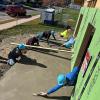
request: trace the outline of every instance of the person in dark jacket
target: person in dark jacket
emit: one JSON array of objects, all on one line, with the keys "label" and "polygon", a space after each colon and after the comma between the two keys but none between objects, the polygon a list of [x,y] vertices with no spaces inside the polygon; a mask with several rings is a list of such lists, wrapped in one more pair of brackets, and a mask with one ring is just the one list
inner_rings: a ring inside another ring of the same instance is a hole
[{"label": "person in dark jacket", "polygon": [[25,51],[26,48],[24,44],[21,44],[16,47],[11,51],[10,52],[8,55],[8,57],[7,64],[11,65],[11,66],[15,64],[18,60],[20,60],[22,55],[26,53],[26,49]]},{"label": "person in dark jacket", "polygon": [[37,37],[32,37],[31,39],[30,37],[26,43],[26,45],[35,45],[35,44],[39,45],[39,41]]},{"label": "person in dark jacket", "polygon": [[68,74],[62,74],[58,75],[57,80],[57,85],[56,85],[52,88],[50,89],[46,92],[41,92],[37,94],[32,94],[34,95],[43,96],[47,96],[54,92],[55,92],[64,86],[75,86],[77,79],[77,78],[80,68],[76,66],[76,67],[73,68],[72,72],[66,73]]},{"label": "person in dark jacket", "polygon": [[52,35],[55,40],[56,40],[55,36],[55,32],[50,30],[51,31],[46,31],[42,32],[37,35],[37,38],[40,40],[44,38],[46,39],[49,44],[49,39],[51,35]]}]

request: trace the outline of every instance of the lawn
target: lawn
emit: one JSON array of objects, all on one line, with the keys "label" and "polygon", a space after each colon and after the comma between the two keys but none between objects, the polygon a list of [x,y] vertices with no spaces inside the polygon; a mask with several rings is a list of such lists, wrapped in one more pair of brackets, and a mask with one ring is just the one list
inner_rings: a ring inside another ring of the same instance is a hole
[{"label": "lawn", "polygon": [[79,13],[79,10],[75,10],[70,8],[67,8],[63,9],[61,13],[57,13],[55,16],[55,19],[59,21],[59,24],[68,24],[74,28],[75,28],[75,27]]},{"label": "lawn", "polygon": [[[2,39],[13,35],[22,34],[26,34],[30,32],[33,33],[39,32],[47,30],[54,30],[58,32],[64,31],[65,29],[66,28],[54,25],[45,25],[40,22],[40,19],[37,19],[32,21],[19,25],[14,27],[6,30],[0,31],[0,38]],[[68,14],[70,17],[71,18],[75,21],[73,22],[72,23],[72,27],[75,27],[76,22],[78,17],[79,11],[78,11],[71,9],[67,8],[63,10],[63,14]],[[57,14],[56,17],[56,19],[58,19],[62,17],[62,15],[61,14]]]},{"label": "lawn", "polygon": [[37,11],[34,11],[32,14],[32,16],[39,15],[41,13]]},{"label": "lawn", "polygon": [[40,24],[40,19],[37,19],[32,21],[19,25],[14,27],[6,30],[0,31],[0,38],[4,38],[10,36],[20,34],[26,34],[30,32],[33,33],[39,32],[47,30],[51,30],[52,29],[59,32],[59,31],[63,31],[64,29],[65,28],[61,28],[57,26],[49,25],[45,25],[41,23]]},{"label": "lawn", "polygon": [[0,21],[0,24],[3,24],[13,21],[17,20],[15,19],[8,19],[10,20]]}]

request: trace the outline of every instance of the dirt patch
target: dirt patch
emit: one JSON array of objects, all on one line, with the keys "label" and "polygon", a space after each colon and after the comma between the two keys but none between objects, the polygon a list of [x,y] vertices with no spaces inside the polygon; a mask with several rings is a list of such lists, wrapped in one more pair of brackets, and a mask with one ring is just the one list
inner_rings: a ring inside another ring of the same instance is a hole
[{"label": "dirt patch", "polygon": [[22,43],[22,42],[25,43],[25,41],[32,35],[26,34],[28,35],[22,35],[12,36],[8,38],[6,38],[2,40],[1,39],[0,46],[0,76],[1,76],[7,71],[11,68],[9,65],[8,66],[6,61],[7,61],[8,54],[15,46],[10,44],[11,42]]},{"label": "dirt patch", "polygon": [[[1,48],[0,49],[1,49],[0,54],[0,76],[4,76],[2,75],[11,68],[8,64],[7,66],[7,61],[6,63],[8,55],[8,53],[16,46],[14,45],[9,44],[13,42],[18,43],[26,43],[27,39],[35,35],[33,34],[25,34],[23,35],[19,34],[21,35],[11,36],[8,38],[4,38],[6,39],[1,40],[0,45]],[[35,61],[30,60],[32,59],[27,56],[29,55],[21,57],[24,59],[19,62],[26,64],[28,64],[25,62],[29,62],[32,66],[32,63],[37,64],[43,67],[46,67],[40,64],[35,62],[37,61],[33,60]],[[39,49],[41,50],[37,49],[39,50],[35,49],[31,49],[38,52],[43,52],[41,53],[45,52],[44,53],[50,52],[48,51],[43,50]],[[47,43],[42,43],[44,42],[40,43],[42,46],[48,46]],[[25,59],[26,58],[28,59]]]}]

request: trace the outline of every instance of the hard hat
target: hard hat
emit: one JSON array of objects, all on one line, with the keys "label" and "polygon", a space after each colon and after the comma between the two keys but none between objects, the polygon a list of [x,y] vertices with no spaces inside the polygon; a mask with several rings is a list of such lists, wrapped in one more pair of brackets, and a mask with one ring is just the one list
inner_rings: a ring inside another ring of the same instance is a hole
[{"label": "hard hat", "polygon": [[21,43],[23,44],[19,44],[18,47],[20,49],[25,49],[25,44]]},{"label": "hard hat", "polygon": [[64,85],[64,84],[66,80],[66,78],[64,74],[60,74],[59,76],[58,74],[57,81],[58,85]]}]

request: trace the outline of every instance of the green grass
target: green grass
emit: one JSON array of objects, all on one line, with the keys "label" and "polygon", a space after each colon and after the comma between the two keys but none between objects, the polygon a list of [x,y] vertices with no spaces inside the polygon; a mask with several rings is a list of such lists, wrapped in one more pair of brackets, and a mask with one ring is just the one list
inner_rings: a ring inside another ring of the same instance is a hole
[{"label": "green grass", "polygon": [[79,13],[79,12],[80,11],[69,8],[67,8],[63,10],[64,15],[65,14],[69,14],[68,15],[75,20],[77,20]]},{"label": "green grass", "polygon": [[4,24],[10,22],[17,20],[15,19],[9,19],[11,20],[0,21],[0,24]]},{"label": "green grass", "polygon": [[[26,34],[30,32],[33,33],[39,32],[47,30],[51,30],[52,29],[58,32],[64,31],[65,29],[66,28],[62,28],[59,26],[49,25],[45,25],[40,23],[40,19],[37,19],[32,21],[19,25],[14,27],[6,30],[0,31],[0,37],[1,39],[4,38],[14,35],[22,34]],[[71,23],[73,28],[74,27],[75,27],[76,22],[78,17],[79,11],[78,11],[71,9],[67,9],[69,8],[63,10],[63,14],[67,14],[74,20],[76,20],[72,23]],[[63,17],[61,16],[63,15],[59,14],[57,16],[56,14],[56,19],[59,18]]]},{"label": "green grass", "polygon": [[39,15],[40,15],[40,12],[36,11],[35,10],[32,14],[32,16]]},{"label": "green grass", "polygon": [[52,29],[59,32],[59,31],[63,31],[64,29],[65,28],[61,28],[56,26],[49,25],[45,25],[40,23],[40,19],[37,19],[32,21],[19,25],[14,27],[6,30],[0,31],[0,38],[4,38],[9,36],[21,34],[26,34],[30,32],[33,33],[39,32],[47,30],[51,30]]},{"label": "green grass", "polygon": [[[55,19],[59,21],[60,24],[64,23],[64,22],[69,24],[74,28],[76,24],[79,13],[79,12],[80,11],[76,10],[70,8],[66,8],[62,10],[62,12],[55,15]],[[63,18],[64,14],[66,17],[68,15],[68,20],[65,16],[65,18]],[[69,18],[70,19],[74,20],[72,21],[68,21]],[[63,20],[64,20],[64,21],[63,22]]]}]

